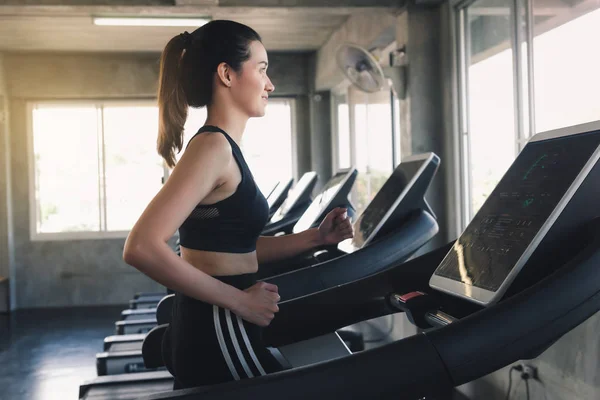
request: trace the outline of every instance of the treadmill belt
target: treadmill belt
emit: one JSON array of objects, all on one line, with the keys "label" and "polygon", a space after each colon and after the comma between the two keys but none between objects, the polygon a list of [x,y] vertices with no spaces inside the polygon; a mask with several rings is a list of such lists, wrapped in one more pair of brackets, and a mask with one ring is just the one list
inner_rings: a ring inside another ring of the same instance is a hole
[{"label": "treadmill belt", "polygon": [[128,383],[105,386],[93,387],[80,399],[91,400],[132,400],[144,396],[161,392],[173,391],[173,382],[172,378],[162,380],[136,383],[134,384]]},{"label": "treadmill belt", "polygon": [[132,341],[134,342],[113,343],[110,347],[109,351],[112,353],[113,352],[129,351],[140,350],[141,352],[142,346],[143,341]]}]

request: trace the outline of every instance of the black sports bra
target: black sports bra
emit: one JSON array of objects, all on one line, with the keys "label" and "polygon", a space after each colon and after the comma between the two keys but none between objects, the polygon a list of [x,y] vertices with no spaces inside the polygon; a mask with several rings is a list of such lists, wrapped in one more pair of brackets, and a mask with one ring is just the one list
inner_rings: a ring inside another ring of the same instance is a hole
[{"label": "black sports bra", "polygon": [[200,250],[234,253],[248,253],[256,250],[256,242],[268,219],[268,203],[256,184],[238,145],[227,133],[218,127],[205,125],[190,140],[187,146],[198,135],[206,131],[222,133],[231,145],[233,156],[239,167],[241,174],[241,181],[234,194],[216,203],[208,205],[198,204],[179,228],[180,242],[183,247]]}]

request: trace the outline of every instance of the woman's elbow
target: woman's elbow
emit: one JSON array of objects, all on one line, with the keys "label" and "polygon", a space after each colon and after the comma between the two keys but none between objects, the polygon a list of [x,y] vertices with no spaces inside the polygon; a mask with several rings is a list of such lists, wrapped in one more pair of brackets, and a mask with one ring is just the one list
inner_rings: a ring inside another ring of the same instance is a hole
[{"label": "woman's elbow", "polygon": [[138,269],[143,258],[143,254],[147,252],[143,249],[147,247],[144,243],[144,241],[138,238],[134,237],[130,234],[125,243],[123,254],[123,258],[124,262]]}]

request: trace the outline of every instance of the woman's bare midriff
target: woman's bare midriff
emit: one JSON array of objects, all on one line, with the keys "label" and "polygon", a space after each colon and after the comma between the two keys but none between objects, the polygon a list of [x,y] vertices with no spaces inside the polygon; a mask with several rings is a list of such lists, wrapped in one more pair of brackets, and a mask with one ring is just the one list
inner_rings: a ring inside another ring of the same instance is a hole
[{"label": "woman's bare midriff", "polygon": [[181,257],[196,268],[212,276],[221,276],[238,275],[258,272],[258,267],[257,257],[255,251],[250,253],[226,253],[189,249],[181,246]]}]

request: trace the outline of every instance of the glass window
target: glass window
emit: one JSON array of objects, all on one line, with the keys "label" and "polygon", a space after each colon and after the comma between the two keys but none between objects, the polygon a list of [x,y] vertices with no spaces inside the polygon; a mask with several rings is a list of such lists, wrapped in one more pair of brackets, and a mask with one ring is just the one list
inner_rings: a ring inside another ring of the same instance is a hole
[{"label": "glass window", "polygon": [[393,170],[393,157],[394,147],[392,141],[392,116],[393,108],[391,103],[390,90],[386,89],[376,93],[365,93],[350,87],[351,104],[353,108],[354,134],[354,146],[355,160],[354,165],[359,173],[351,195],[352,200],[358,214],[362,212],[383,185]]},{"label": "glass window", "polygon": [[600,3],[592,2],[586,7],[565,3],[560,7],[549,8],[549,0],[532,0],[535,18],[533,55],[534,65],[536,131],[540,132],[557,128],[589,122],[600,119],[600,109],[597,98],[600,91],[600,54],[596,48],[594,38],[600,37]]},{"label": "glass window", "polygon": [[[470,176],[470,219],[479,209],[515,158],[517,149],[517,141],[515,125],[515,99],[513,85],[513,51],[511,45],[512,30],[511,25],[512,11],[509,0],[477,0],[465,10],[466,16],[463,53],[463,63],[467,77],[466,96],[467,117],[466,126],[468,141],[468,154],[469,162],[467,169]],[[490,7],[494,7],[497,12],[489,13]]]},{"label": "glass window", "polygon": [[337,140],[336,147],[337,167],[335,170],[350,168],[351,164],[351,149],[350,144],[351,140],[350,129],[350,118],[347,98],[347,94],[345,94],[334,96],[335,116],[335,130],[336,128],[335,136]]},{"label": "glass window", "polygon": [[33,111],[32,129],[33,135],[35,214],[35,233],[75,232],[96,231],[100,230],[100,190],[98,178],[100,167],[98,137],[99,118],[96,106],[36,106]]},{"label": "glass window", "polygon": [[265,116],[260,118],[253,118],[248,121],[244,135],[242,145],[245,157],[257,184],[264,193],[268,192],[278,180],[286,180],[293,176],[293,150],[292,145],[293,139],[292,126],[294,101],[286,99],[270,99]]},{"label": "glass window", "polygon": [[129,231],[147,204],[160,188],[163,171],[162,161],[156,152],[157,111],[155,106],[141,103],[113,104],[85,104],[81,105],[47,104],[33,105],[32,115],[33,175],[32,206],[32,238],[39,239],[101,237],[108,233]]},{"label": "glass window", "polygon": [[103,110],[105,177],[106,231],[127,231],[131,229],[149,202],[161,188],[164,169],[162,158],[157,156],[156,143],[158,120],[157,108],[153,106],[105,106]]}]

